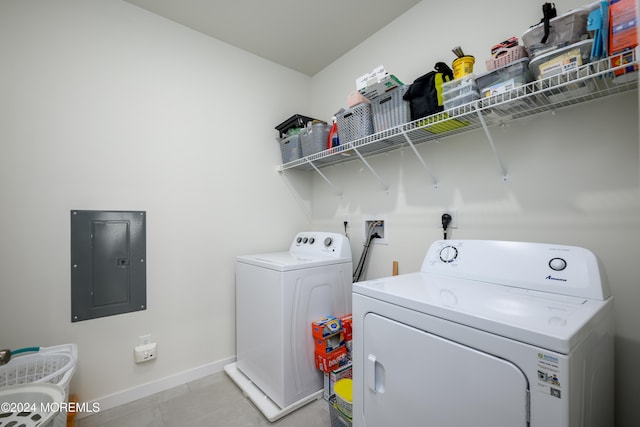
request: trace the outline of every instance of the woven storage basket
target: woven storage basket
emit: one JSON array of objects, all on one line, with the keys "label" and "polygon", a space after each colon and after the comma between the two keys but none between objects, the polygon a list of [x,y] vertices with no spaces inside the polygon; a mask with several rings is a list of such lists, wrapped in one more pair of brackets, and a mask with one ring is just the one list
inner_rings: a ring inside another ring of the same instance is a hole
[{"label": "woven storage basket", "polygon": [[371,100],[373,125],[374,132],[378,132],[401,125],[410,121],[410,113],[409,102],[404,100],[403,97],[410,85],[403,85]]},{"label": "woven storage basket", "polygon": [[495,54],[495,55],[490,58],[486,60],[486,67],[488,71],[491,71],[505,66],[513,62],[528,56],[526,50],[523,46],[513,46],[515,47],[499,49]]},{"label": "woven storage basket", "polygon": [[352,427],[352,420],[346,416],[337,408],[336,403],[336,396],[332,395],[329,399],[329,406],[331,422],[331,427]]},{"label": "woven storage basket", "polygon": [[305,157],[316,153],[328,148],[328,136],[331,126],[325,123],[316,123],[304,129],[303,130],[300,137],[301,139],[300,143],[301,143],[302,156]]},{"label": "woven storage basket", "polygon": [[281,150],[282,160],[283,164],[300,159],[301,155],[300,134],[289,136],[279,141]]},{"label": "woven storage basket", "polygon": [[373,126],[371,110],[371,105],[368,103],[361,103],[336,115],[339,136],[341,145],[367,136],[373,133]]}]

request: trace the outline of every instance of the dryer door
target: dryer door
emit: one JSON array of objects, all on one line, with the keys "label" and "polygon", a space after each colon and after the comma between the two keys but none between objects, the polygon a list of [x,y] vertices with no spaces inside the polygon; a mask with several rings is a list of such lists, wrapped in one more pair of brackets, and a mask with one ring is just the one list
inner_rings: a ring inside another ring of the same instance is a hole
[{"label": "dryer door", "polygon": [[508,361],[378,315],[370,313],[364,317],[364,384],[356,386],[364,388],[364,418],[368,427],[410,426],[459,427],[515,427],[528,425],[528,381],[520,369]]}]

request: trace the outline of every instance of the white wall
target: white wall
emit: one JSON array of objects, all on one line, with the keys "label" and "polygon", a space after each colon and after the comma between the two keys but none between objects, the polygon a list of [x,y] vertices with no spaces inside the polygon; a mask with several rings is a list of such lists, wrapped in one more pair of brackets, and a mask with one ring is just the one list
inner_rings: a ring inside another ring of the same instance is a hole
[{"label": "white wall", "polygon": [[[274,170],[281,161],[274,126],[294,113],[310,114],[310,78],[237,49],[121,1],[71,0],[46,1],[4,0],[0,3],[0,201],[0,325],[0,348],[18,348],[33,345],[47,346],[75,341],[79,347],[79,367],[70,388],[85,402],[200,367],[221,369],[215,363],[235,358],[234,291],[234,256],[244,253],[281,250],[299,230],[310,228],[311,223],[295,194]],[[147,311],[74,323],[70,322],[70,213],[71,209],[147,210]],[[135,366],[132,353],[140,335],[150,333],[159,346],[157,361]],[[303,189],[311,183],[302,175],[294,184]]]},{"label": "white wall", "polygon": [[[440,187],[434,190],[430,177],[409,148],[371,157],[368,161],[390,188],[386,193],[359,160],[323,169],[327,177],[343,188],[344,194],[339,198],[319,176],[314,176],[313,215],[315,228],[341,230],[344,216],[351,218],[350,234],[355,257],[359,258],[364,238],[363,218],[374,215],[385,217],[388,245],[376,245],[372,248],[368,278],[391,275],[393,260],[399,260],[400,274],[418,270],[426,250],[432,241],[441,238],[440,217],[444,209],[456,208],[459,216],[459,228],[452,231],[452,238],[516,240],[578,245],[591,249],[603,260],[616,302],[616,394],[617,426],[636,426],[635,406],[640,373],[637,361],[640,357],[640,315],[636,307],[640,297],[638,282],[640,275],[640,163],[638,121],[638,95],[636,90],[624,94],[512,122],[503,127],[493,126],[490,130],[508,171],[508,181],[504,183],[484,132],[480,130],[417,147],[440,181]],[[312,81],[313,115],[328,118],[346,103],[346,97],[355,87],[355,78],[381,64],[407,84],[429,71],[437,61],[451,62],[455,58],[450,49],[458,44],[476,57],[475,72],[486,71],[484,63],[492,44],[513,35],[519,36],[542,17],[541,3],[514,4],[496,0],[476,3],[459,0],[451,0],[445,8],[425,0],[314,77]],[[556,3],[559,14],[584,3],[579,1]]]}]

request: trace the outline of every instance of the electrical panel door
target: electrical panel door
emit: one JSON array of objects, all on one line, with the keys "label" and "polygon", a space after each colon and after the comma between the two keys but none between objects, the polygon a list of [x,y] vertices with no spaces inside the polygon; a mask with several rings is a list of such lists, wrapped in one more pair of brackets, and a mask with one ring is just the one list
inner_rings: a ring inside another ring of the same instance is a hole
[{"label": "electrical panel door", "polygon": [[71,277],[72,299],[72,322],[136,311],[146,309],[146,212],[138,211],[97,211],[75,210],[71,212]]}]

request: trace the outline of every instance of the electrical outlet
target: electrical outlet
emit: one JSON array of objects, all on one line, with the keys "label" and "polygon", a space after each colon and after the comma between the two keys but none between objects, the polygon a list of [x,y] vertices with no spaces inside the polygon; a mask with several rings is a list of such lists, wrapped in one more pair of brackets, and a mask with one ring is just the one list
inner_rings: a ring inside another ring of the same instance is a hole
[{"label": "electrical outlet", "polygon": [[138,363],[146,362],[155,359],[157,356],[157,343],[150,343],[144,345],[136,346],[134,349],[135,362]]},{"label": "electrical outlet", "polygon": [[[444,211],[443,210],[442,214],[449,214],[452,218],[448,228],[451,229],[457,229],[458,227],[458,213],[457,209],[448,209]],[[439,219],[439,226],[442,227],[441,221]]]}]

